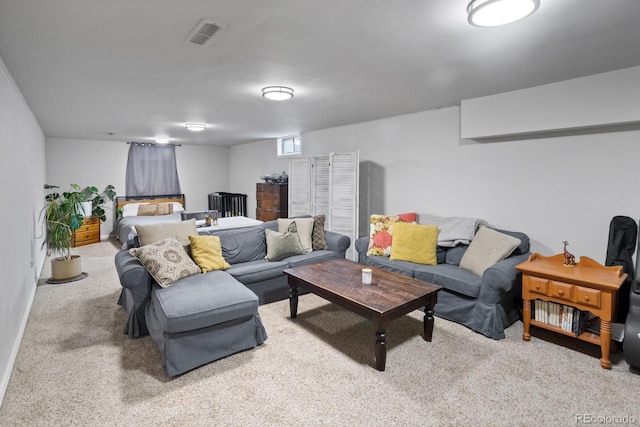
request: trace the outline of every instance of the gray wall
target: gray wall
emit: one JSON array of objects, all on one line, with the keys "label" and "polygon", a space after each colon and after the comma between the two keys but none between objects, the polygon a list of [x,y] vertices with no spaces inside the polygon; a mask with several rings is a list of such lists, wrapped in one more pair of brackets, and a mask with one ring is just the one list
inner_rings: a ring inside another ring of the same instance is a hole
[{"label": "gray wall", "polygon": [[[124,195],[126,167],[129,146],[124,142],[46,138],[46,148],[47,182],[64,188],[75,182],[83,187],[89,185],[95,185],[101,190],[108,184],[115,185],[118,195]],[[183,193],[185,194],[186,206],[188,210],[207,210],[207,193],[219,191],[228,191],[229,183],[229,147],[190,145],[176,146],[177,167]],[[113,232],[113,209],[107,209],[107,221],[100,226],[103,239]],[[69,167],[70,162],[74,167]]]},{"label": "gray wall", "polygon": [[42,239],[41,229],[38,225],[38,215],[44,205],[43,188],[45,173],[45,137],[39,125],[0,58],[0,173],[3,195],[2,209],[0,209],[0,233],[3,237],[3,243],[0,247],[0,270],[2,274],[0,281],[0,405],[7,386],[36,288],[37,279],[41,270],[45,252],[41,249]]},{"label": "gray wall", "polygon": [[[302,149],[305,156],[321,155],[333,151],[359,151],[361,162],[370,162],[376,166],[372,171],[383,176],[375,179],[379,196],[382,213],[390,214],[412,211],[448,216],[481,217],[497,227],[525,232],[531,237],[533,250],[547,255],[562,252],[564,239],[570,242],[569,250],[578,257],[584,255],[603,263],[606,255],[609,222],[614,215],[627,215],[637,220],[640,215],[640,198],[635,197],[635,184],[640,181],[640,171],[637,160],[640,156],[640,130],[602,132],[601,128],[562,136],[550,136],[501,142],[480,143],[460,138],[460,107],[456,106],[302,134]],[[288,161],[276,158],[275,140],[266,140],[231,148],[230,159],[231,168],[230,184],[234,191],[247,192],[250,203],[249,209],[255,209],[255,185],[261,174],[288,169]],[[580,91],[580,81],[576,79],[570,86]],[[525,93],[520,95],[522,103],[527,101]]]}]

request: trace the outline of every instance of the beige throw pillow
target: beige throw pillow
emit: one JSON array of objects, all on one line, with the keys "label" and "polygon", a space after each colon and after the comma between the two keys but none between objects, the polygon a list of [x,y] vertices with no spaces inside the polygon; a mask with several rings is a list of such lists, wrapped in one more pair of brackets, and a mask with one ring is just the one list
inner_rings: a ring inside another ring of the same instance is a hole
[{"label": "beige throw pillow", "polygon": [[185,221],[160,223],[161,224],[145,225],[136,225],[136,229],[139,241],[141,246],[158,242],[169,237],[173,237],[186,247],[190,245],[189,235],[198,235],[195,219],[190,219]]},{"label": "beige throw pillow", "polygon": [[277,218],[278,232],[282,233],[286,233],[287,229],[292,222],[295,222],[298,235],[300,242],[305,253],[311,252],[313,249],[312,242],[312,238],[314,222],[314,218]]},{"label": "beige throw pillow", "polygon": [[485,270],[497,262],[509,256],[513,251],[521,243],[520,239],[507,235],[484,226],[479,228],[460,262],[460,267],[470,271],[482,277]]}]

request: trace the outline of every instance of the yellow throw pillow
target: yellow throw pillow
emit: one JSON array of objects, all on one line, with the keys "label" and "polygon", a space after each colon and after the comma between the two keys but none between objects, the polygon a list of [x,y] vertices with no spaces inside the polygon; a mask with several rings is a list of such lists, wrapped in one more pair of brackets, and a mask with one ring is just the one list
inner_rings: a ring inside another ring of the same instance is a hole
[{"label": "yellow throw pillow", "polygon": [[437,249],[438,227],[435,225],[425,225],[400,222],[396,222],[393,226],[393,239],[391,249],[390,260],[401,260],[422,264],[437,265]]},{"label": "yellow throw pillow", "polygon": [[193,259],[202,270],[203,273],[216,270],[225,270],[231,267],[230,266],[223,257],[221,243],[219,236],[202,235],[188,235],[191,245],[191,254]]},{"label": "yellow throw pillow", "polygon": [[366,256],[389,256],[391,251],[393,230],[393,226],[398,222],[411,223],[415,223],[417,219],[417,213],[406,213],[398,215],[382,215],[374,214],[370,216],[370,237]]}]

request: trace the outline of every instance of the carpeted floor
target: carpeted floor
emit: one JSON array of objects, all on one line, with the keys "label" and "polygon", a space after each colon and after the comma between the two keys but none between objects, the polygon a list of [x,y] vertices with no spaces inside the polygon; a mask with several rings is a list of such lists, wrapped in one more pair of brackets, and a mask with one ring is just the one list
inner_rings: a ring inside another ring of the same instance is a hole
[{"label": "carpeted floor", "polygon": [[612,355],[613,368],[609,371],[599,368],[599,347],[537,329],[530,342],[523,342],[521,321],[508,328],[506,340],[493,341],[457,324],[436,318],[432,343],[422,340],[422,315],[418,311],[390,323],[386,372],[374,370],[374,331],[368,321],[312,295],[300,296],[298,319],[288,319],[288,300],[259,307],[269,337],[264,345],[207,365],[176,378],[167,377],[162,370],[159,353],[150,337],[132,339],[123,334],[126,315],[116,303],[120,288],[112,259],[118,247],[112,241],[78,248],[88,278],[67,284],[50,285],[45,283],[49,273],[47,261],[0,413],[0,426],[157,426],[299,426],[475,425],[480,426],[551,426],[580,424],[583,419],[640,423],[640,375],[630,372],[620,353]]}]

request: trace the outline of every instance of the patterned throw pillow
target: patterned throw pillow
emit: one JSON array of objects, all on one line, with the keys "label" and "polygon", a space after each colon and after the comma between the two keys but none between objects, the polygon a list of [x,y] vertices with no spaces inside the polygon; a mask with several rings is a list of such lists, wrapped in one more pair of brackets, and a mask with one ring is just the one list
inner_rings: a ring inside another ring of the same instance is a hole
[{"label": "patterned throw pillow", "polygon": [[328,250],[325,234],[325,224],[326,216],[323,214],[312,217],[314,221],[312,235],[312,250]]},{"label": "patterned throw pillow", "polygon": [[191,254],[193,259],[202,270],[203,273],[216,270],[225,270],[230,268],[230,264],[225,260],[222,254],[222,250],[221,241],[219,236],[201,235],[188,235],[191,243]]},{"label": "patterned throw pillow", "polygon": [[173,203],[169,202],[165,203],[158,203],[157,208],[157,215],[165,215],[172,214],[173,212]]},{"label": "patterned throw pillow", "polygon": [[174,238],[168,238],[158,242],[129,250],[130,254],[137,258],[161,287],[166,288],[181,278],[196,274],[201,273],[201,269],[194,262],[189,256],[180,242]]},{"label": "patterned throw pillow", "polygon": [[417,218],[417,213],[405,213],[398,215],[371,215],[370,220],[370,236],[367,254],[367,256],[381,256],[379,255],[389,256],[391,251],[393,228],[393,224],[398,221],[408,223],[415,223]]}]

